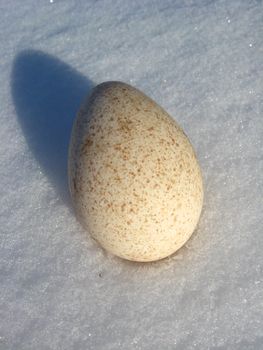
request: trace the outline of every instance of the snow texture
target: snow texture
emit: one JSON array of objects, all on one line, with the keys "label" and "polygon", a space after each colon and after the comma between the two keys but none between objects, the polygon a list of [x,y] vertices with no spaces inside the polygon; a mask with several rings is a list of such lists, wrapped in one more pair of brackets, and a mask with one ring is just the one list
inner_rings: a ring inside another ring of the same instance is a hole
[{"label": "snow texture", "polygon": [[[183,349],[246,350],[263,348],[263,114],[263,2],[254,0],[123,0],[42,0],[4,1],[0,2],[1,91],[0,130],[0,225],[0,350],[98,349],[103,350],[128,349],[156,350]],[[67,150],[71,126],[78,107],[92,86],[106,80],[120,80],[136,86],[158,102],[179,122],[189,136],[196,150],[203,172],[205,187],[205,205],[198,228],[185,247],[171,257],[160,262],[145,264],[127,262],[107,254],[93,241],[76,220],[68,195],[66,170]]]}]

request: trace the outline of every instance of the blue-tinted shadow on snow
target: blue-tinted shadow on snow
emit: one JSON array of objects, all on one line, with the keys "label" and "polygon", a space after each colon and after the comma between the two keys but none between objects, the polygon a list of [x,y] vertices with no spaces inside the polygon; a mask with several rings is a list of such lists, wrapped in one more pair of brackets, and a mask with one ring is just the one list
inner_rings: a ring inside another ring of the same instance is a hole
[{"label": "blue-tinted shadow on snow", "polygon": [[18,118],[27,141],[36,158],[63,200],[68,204],[69,202],[69,194],[67,180],[67,165],[68,149],[72,124],[81,103],[93,86],[93,83],[68,65],[55,57],[39,51],[31,50],[27,50],[18,54],[13,63],[12,78],[12,93]]}]

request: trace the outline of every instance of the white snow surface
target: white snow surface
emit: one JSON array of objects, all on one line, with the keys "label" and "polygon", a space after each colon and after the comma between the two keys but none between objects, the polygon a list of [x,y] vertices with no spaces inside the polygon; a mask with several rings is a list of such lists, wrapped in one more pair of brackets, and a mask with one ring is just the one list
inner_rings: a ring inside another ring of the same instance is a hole
[{"label": "white snow surface", "polygon": [[[0,141],[0,346],[0,350],[61,349],[91,350],[140,349],[144,350],[195,349],[263,349],[263,48],[263,3],[259,0],[132,0],[74,0],[0,0],[0,76],[1,80]],[[120,80],[136,86],[162,105],[181,125],[190,138],[201,164],[205,186],[205,203],[198,229],[186,245],[170,258],[158,262],[145,264],[125,261],[104,252],[83,229],[75,217],[68,194],[66,169],[68,141],[73,120],[80,104],[93,86],[107,80]]]}]

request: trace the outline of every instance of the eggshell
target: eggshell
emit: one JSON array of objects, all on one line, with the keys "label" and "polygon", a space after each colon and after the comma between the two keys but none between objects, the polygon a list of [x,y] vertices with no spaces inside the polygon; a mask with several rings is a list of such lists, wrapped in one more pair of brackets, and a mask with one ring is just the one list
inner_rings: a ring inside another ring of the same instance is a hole
[{"label": "eggshell", "polygon": [[135,261],[154,261],[168,256],[180,248],[189,238],[195,229],[201,212],[203,200],[203,189],[201,173],[194,151],[186,135],[180,127],[158,104],[134,87],[121,82],[105,82],[95,87],[82,106],[75,121],[72,133],[69,155],[69,179],[70,189],[76,213],[90,234],[108,251],[120,257]]}]

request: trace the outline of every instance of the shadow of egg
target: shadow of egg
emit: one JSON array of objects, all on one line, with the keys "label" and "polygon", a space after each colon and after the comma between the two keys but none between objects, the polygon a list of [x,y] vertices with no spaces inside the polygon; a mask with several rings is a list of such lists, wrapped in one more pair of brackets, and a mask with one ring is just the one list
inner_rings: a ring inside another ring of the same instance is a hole
[{"label": "shadow of egg", "polygon": [[18,54],[14,60],[11,79],[12,93],[18,119],[27,142],[35,157],[40,164],[42,169],[58,192],[63,201],[69,205],[70,199],[67,181],[67,167],[68,149],[73,121],[82,101],[93,87],[93,83],[71,67],[57,58],[40,51],[28,50]]}]

